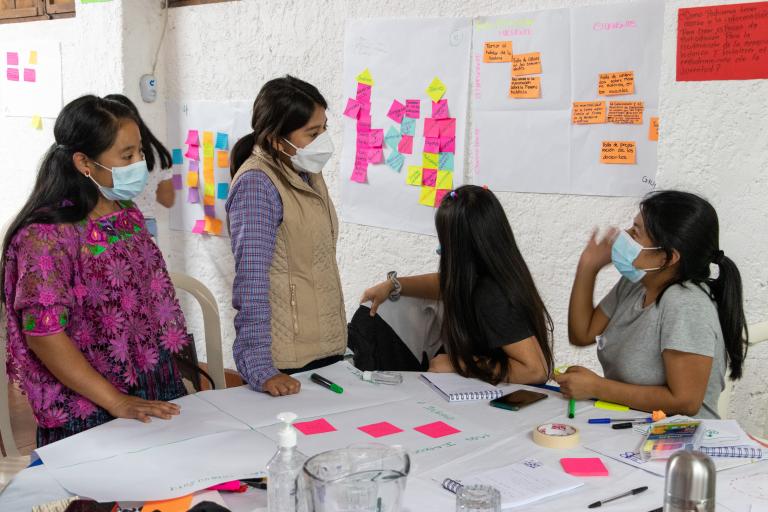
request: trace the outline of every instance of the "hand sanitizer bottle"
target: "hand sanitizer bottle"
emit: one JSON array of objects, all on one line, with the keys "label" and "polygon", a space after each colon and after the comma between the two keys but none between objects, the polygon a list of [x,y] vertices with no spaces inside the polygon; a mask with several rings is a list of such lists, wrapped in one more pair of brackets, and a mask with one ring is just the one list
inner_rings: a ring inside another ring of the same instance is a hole
[{"label": "hand sanitizer bottle", "polygon": [[307,457],[296,449],[297,441],[296,429],[290,424],[298,417],[292,412],[282,412],[276,416],[283,423],[283,427],[278,434],[278,449],[276,453],[267,465],[267,484],[268,512],[293,512],[297,510],[296,500],[297,488],[297,481]]}]

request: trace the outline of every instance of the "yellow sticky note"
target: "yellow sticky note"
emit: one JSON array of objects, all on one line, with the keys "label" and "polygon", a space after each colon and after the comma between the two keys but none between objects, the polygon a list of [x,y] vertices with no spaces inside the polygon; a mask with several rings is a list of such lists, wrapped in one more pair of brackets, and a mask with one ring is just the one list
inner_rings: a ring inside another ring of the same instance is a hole
[{"label": "yellow sticky note", "polygon": [[452,179],[453,173],[450,171],[438,171],[437,175],[436,188],[439,190],[451,190],[453,187]]},{"label": "yellow sticky note", "polygon": [[439,169],[439,154],[435,153],[428,153],[424,152],[423,155],[423,163],[422,167],[429,169]]},{"label": "yellow sticky note", "polygon": [[422,187],[421,190],[419,201],[420,204],[431,207],[434,207],[435,202],[436,198],[436,187]]},{"label": "yellow sticky note", "polygon": [[203,160],[203,166],[204,174],[205,172],[207,177],[209,172],[212,177],[212,175],[214,167],[213,157],[212,155],[210,156],[205,156]]},{"label": "yellow sticky note", "polygon": [[145,502],[141,511],[155,512],[153,511],[164,512],[187,512],[191,506],[193,495],[192,494],[168,500],[149,502]]},{"label": "yellow sticky note", "polygon": [[217,152],[217,164],[219,168],[229,168],[229,151],[222,150]]},{"label": "yellow sticky note", "polygon": [[215,184],[211,183],[206,183],[204,187],[204,193],[207,197],[208,195],[213,196],[215,193]]},{"label": "yellow sticky note", "polygon": [[36,65],[37,63],[37,51],[33,50],[31,50],[29,56],[29,64],[32,65]]},{"label": "yellow sticky note", "polygon": [[444,94],[446,90],[446,86],[438,77],[434,77],[434,78],[426,90],[427,94],[431,98],[433,102],[437,102],[441,99]]},{"label": "yellow sticky note", "polygon": [[636,143],[633,141],[602,141],[601,148],[600,162],[604,164],[636,164]]},{"label": "yellow sticky note", "polygon": [[514,54],[512,60],[512,76],[522,76],[527,75],[538,74],[542,73],[540,54],[539,52],[530,52],[532,53]]},{"label": "yellow sticky note", "polygon": [[203,156],[206,157],[211,157],[211,159],[214,155],[214,150],[213,146],[208,145],[204,145],[203,148]]},{"label": "yellow sticky note", "polygon": [[31,121],[31,125],[33,129],[38,130],[42,130],[43,127],[42,120],[41,116],[37,115],[33,115]]},{"label": "yellow sticky note", "polygon": [[203,146],[210,146],[212,147],[214,142],[213,137],[214,136],[213,132],[209,131],[204,131],[203,134]]},{"label": "yellow sticky note", "polygon": [[522,99],[536,99],[541,97],[541,91],[540,76],[532,76],[530,77],[524,77],[512,78],[510,84],[509,96],[513,98]]},{"label": "yellow sticky note", "polygon": [[368,68],[367,67],[364,71],[359,74],[356,78],[357,82],[372,86],[374,85],[374,81],[372,77]]},{"label": "yellow sticky note", "polygon": [[618,404],[602,401],[596,401],[594,405],[597,409],[598,408],[611,411],[621,412],[625,411],[629,411],[629,407],[625,405]]},{"label": "yellow sticky note", "polygon": [[414,186],[421,186],[422,182],[422,168],[418,166],[408,166],[406,177],[406,184]]},{"label": "yellow sticky note", "polygon": [[659,117],[651,117],[649,126],[648,139],[651,141],[658,141],[659,134],[658,129],[659,131]]},{"label": "yellow sticky note", "polygon": [[199,177],[197,172],[188,172],[187,177],[187,183],[188,187],[198,187]]}]

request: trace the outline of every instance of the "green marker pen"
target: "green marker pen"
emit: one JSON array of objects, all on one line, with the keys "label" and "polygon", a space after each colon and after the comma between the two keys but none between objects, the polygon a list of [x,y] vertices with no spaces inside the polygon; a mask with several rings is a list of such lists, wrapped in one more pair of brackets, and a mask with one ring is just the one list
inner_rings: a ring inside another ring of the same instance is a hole
[{"label": "green marker pen", "polygon": [[572,420],[575,416],[575,399],[571,399],[569,400],[568,409],[568,417]]},{"label": "green marker pen", "polygon": [[334,392],[339,394],[343,393],[343,388],[327,379],[315,373],[310,375],[310,380]]}]

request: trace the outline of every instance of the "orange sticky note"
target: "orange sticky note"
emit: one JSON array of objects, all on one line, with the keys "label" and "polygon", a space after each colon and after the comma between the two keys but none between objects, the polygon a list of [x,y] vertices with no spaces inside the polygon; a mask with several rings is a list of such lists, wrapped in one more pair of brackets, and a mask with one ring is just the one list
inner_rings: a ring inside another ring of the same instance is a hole
[{"label": "orange sticky note", "polygon": [[636,164],[636,143],[633,141],[603,141],[601,147],[600,162],[606,164]]},{"label": "orange sticky note", "polygon": [[596,101],[594,102],[573,102],[572,107],[572,124],[594,124],[605,123],[606,119],[606,101]]},{"label": "orange sticky note", "polygon": [[514,54],[512,58],[512,76],[522,76],[542,73],[540,56],[540,52],[531,52],[533,53],[518,54]]},{"label": "orange sticky note", "polygon": [[215,196],[213,195],[204,195],[203,198],[203,202],[204,206],[214,206],[215,204]]},{"label": "orange sticky note", "polygon": [[541,97],[541,90],[540,77],[536,76],[537,77],[526,77],[512,78],[510,85],[509,96],[513,98],[522,99],[536,99]]},{"label": "orange sticky note", "polygon": [[142,508],[142,512],[152,512],[156,511],[163,512],[186,512],[190,509],[193,496],[192,494],[168,500],[149,502],[145,502]]},{"label": "orange sticky note", "polygon": [[607,120],[609,123],[624,124],[643,124],[643,117],[644,103],[641,101],[609,101]]},{"label": "orange sticky note", "polygon": [[188,172],[187,177],[187,183],[188,187],[198,187],[199,177],[197,172]]},{"label": "orange sticky note", "polygon": [[658,134],[659,126],[659,117],[651,117],[649,126],[648,139],[652,141],[658,141],[659,133]]},{"label": "orange sticky note", "polygon": [[204,131],[203,134],[203,146],[213,146],[214,141],[213,138],[213,132],[209,131]]},{"label": "orange sticky note", "polygon": [[512,41],[498,41],[496,42],[485,42],[484,47],[483,62],[488,63],[497,63],[512,62]]},{"label": "orange sticky note", "polygon": [[603,73],[599,74],[598,87],[598,95],[604,96],[619,95],[626,95],[634,93],[634,75],[633,71],[625,71],[621,72]]},{"label": "orange sticky note", "polygon": [[210,234],[220,235],[222,226],[222,221],[213,217],[207,216],[205,218],[205,224],[204,231]]},{"label": "orange sticky note", "polygon": [[221,150],[217,152],[217,164],[219,168],[229,168],[229,152],[227,151]]},{"label": "orange sticky note", "polygon": [[206,156],[203,160],[203,169],[204,173],[208,173],[210,172],[212,177],[212,174],[214,169],[214,165],[213,156]]}]

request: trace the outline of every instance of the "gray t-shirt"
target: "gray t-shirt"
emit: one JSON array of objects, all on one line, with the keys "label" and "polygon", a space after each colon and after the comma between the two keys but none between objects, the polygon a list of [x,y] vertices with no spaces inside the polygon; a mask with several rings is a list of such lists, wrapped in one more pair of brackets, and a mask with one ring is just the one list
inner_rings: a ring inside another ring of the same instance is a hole
[{"label": "gray t-shirt", "polygon": [[645,289],[642,283],[633,283],[623,277],[598,305],[610,319],[604,333],[597,337],[598,357],[606,378],[636,385],[666,385],[665,368],[661,353],[666,349],[697,354],[714,358],[703,404],[696,416],[702,418],[717,418],[717,402],[725,383],[724,379],[727,364],[725,347],[715,302],[701,289],[693,283],[671,286],[664,293],[658,305],[655,302],[643,308]]}]

